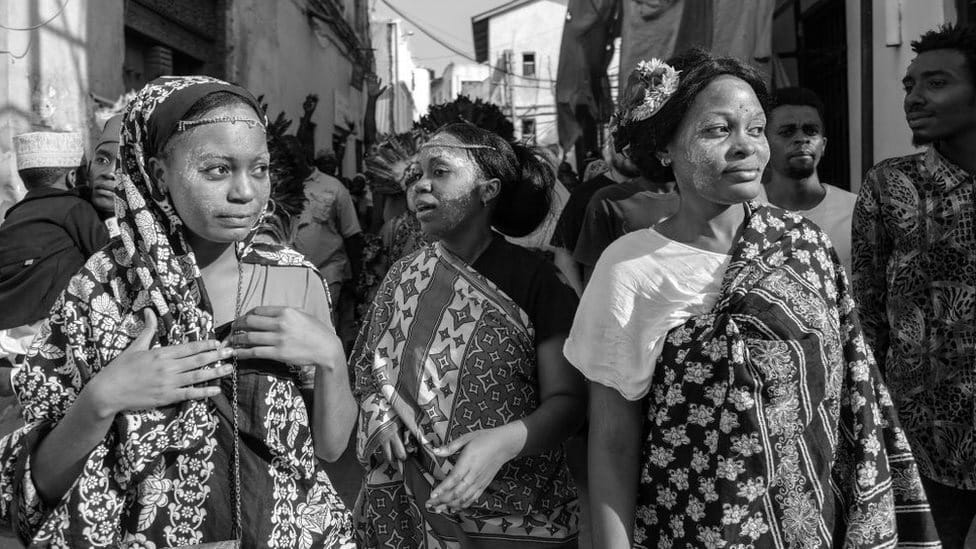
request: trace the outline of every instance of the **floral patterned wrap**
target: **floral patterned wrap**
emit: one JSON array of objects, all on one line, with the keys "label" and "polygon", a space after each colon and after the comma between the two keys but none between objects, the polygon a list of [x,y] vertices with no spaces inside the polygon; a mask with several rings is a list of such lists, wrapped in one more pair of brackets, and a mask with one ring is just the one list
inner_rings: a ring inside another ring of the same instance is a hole
[{"label": "floral patterned wrap", "polygon": [[[45,506],[31,480],[30,457],[41,438],[65,415],[85,385],[128,346],[143,328],[143,309],[152,308],[160,321],[153,347],[214,338],[213,319],[194,256],[184,238],[181,223],[166,194],[147,174],[147,149],[155,113],[163,103],[200,86],[250,95],[235,86],[203,76],[161,78],[143,88],[127,108],[122,127],[120,183],[116,203],[121,236],[91,257],[61,295],[28,354],[27,363],[14,380],[27,425],[0,441],[0,521],[33,547],[174,547],[231,538],[232,478],[228,448],[233,444],[228,385],[222,383],[226,393],[212,399],[119,414],[113,428],[89,455],[78,478],[57,506]],[[284,377],[241,375],[240,431],[258,439],[242,445],[241,483],[245,486],[243,546],[300,547],[349,545],[350,518],[315,459],[305,406],[293,381]],[[311,268],[299,253],[283,248],[250,242],[237,243],[240,261],[260,265]],[[248,501],[247,488],[266,489],[261,502]]]},{"label": "floral patterned wrap", "polygon": [[773,208],[749,205],[749,218],[724,279],[722,294],[712,313],[695,317],[669,333],[648,397],[634,545],[643,548],[678,547],[725,548],[940,547],[915,462],[874,360],[864,341],[846,277],[826,235],[802,217]]},{"label": "floral patterned wrap", "polygon": [[[533,329],[526,313],[496,286],[437,243],[423,248],[394,265],[378,292],[351,359],[356,371],[356,395],[361,404],[356,454],[368,469],[356,508],[357,538],[362,548],[390,548],[530,547],[576,546],[578,503],[562,449],[519,458],[506,463],[472,506],[456,514],[438,515],[423,507],[433,487],[449,474],[455,460],[436,457],[431,450],[469,432],[500,426],[527,416],[540,405]],[[382,434],[401,425],[419,443],[404,462],[389,466],[378,454]]]}]

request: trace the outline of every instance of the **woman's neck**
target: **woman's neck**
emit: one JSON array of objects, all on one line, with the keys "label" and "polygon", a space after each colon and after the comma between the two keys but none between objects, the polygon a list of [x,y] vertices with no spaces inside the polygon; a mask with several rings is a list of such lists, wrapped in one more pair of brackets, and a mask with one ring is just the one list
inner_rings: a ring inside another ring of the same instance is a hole
[{"label": "woman's neck", "polygon": [[201,274],[201,283],[208,300],[215,325],[219,326],[234,320],[244,304],[237,302],[244,297],[240,294],[241,277],[251,276],[248,272],[242,271],[236,253],[234,243],[215,243],[188,236],[187,243],[193,251]]},{"label": "woman's neck", "polygon": [[466,227],[460,227],[451,234],[439,237],[440,243],[449,251],[468,264],[473,264],[488,247],[494,237],[491,227],[484,223],[473,223]]},{"label": "woman's neck", "polygon": [[219,270],[223,268],[232,266],[236,269],[237,261],[236,252],[234,243],[221,243],[205,240],[200,238],[195,235],[187,234],[186,241],[193,253],[198,266],[202,271]]},{"label": "woman's neck", "polygon": [[659,232],[672,239],[699,248],[718,253],[729,254],[738,237],[745,219],[745,211],[742,204],[724,205],[701,201],[691,201],[683,198],[677,213],[664,221],[658,227]]}]

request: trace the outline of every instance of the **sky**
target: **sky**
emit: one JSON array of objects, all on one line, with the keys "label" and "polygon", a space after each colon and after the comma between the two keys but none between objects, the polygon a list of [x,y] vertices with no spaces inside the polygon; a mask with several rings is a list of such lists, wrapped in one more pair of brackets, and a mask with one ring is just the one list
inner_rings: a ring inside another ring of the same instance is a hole
[{"label": "sky", "polygon": [[370,0],[371,16],[378,20],[386,20],[391,18],[402,19],[405,31],[414,33],[408,40],[410,50],[417,66],[433,69],[436,76],[440,76],[445,66],[452,61],[457,63],[469,61],[435,42],[415,26],[392,11],[384,2],[388,2],[446,42],[474,58],[474,50],[471,23],[472,16],[505,4],[511,0]]}]

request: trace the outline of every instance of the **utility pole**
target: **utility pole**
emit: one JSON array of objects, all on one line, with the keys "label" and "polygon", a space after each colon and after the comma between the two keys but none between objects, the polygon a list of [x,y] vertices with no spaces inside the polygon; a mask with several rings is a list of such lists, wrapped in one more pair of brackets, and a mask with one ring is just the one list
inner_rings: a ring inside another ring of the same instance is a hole
[{"label": "utility pole", "polygon": [[397,51],[396,36],[396,22],[391,20],[387,24],[388,34],[387,39],[389,66],[389,89],[390,93],[389,106],[389,132],[391,135],[397,133],[396,122],[396,102],[398,82],[397,77],[398,65],[398,61],[396,57]]},{"label": "utility pole", "polygon": [[504,63],[506,90],[506,101],[510,109],[510,118],[514,126],[516,123],[516,111],[514,101],[514,96],[512,80],[513,75],[512,64],[513,51],[509,49],[504,51],[503,57]]}]

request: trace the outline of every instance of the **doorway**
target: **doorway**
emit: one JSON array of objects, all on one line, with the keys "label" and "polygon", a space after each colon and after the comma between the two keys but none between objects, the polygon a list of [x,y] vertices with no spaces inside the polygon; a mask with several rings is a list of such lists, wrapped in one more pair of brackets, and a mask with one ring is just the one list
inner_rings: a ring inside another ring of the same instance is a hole
[{"label": "doorway", "polygon": [[799,1],[795,2],[794,13],[798,15],[796,44],[798,77],[799,85],[811,89],[819,95],[825,106],[824,118],[825,134],[829,141],[827,151],[819,166],[818,172],[822,181],[850,191],[850,168],[846,21],[844,0],[820,0],[805,10],[799,10]]}]

